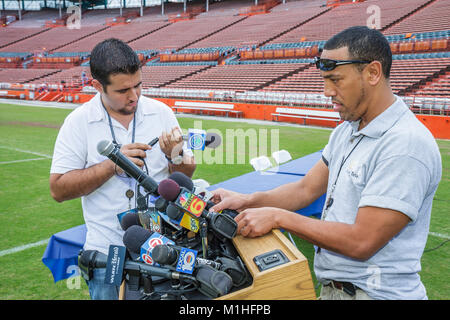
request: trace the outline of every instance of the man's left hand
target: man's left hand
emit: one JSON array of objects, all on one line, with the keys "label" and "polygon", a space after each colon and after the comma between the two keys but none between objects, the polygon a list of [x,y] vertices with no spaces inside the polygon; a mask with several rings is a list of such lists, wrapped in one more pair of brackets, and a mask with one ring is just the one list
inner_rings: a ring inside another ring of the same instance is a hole
[{"label": "man's left hand", "polygon": [[162,151],[167,157],[171,159],[179,155],[181,152],[183,144],[183,139],[181,131],[178,127],[174,127],[170,132],[163,132],[159,139],[160,147]]}]

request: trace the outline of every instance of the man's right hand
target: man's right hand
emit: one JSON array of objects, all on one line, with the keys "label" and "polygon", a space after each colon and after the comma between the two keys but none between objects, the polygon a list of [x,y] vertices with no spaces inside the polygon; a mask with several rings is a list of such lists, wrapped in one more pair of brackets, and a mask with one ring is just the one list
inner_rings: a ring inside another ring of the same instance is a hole
[{"label": "man's right hand", "polygon": [[248,207],[249,201],[249,195],[236,192],[220,188],[213,191],[212,190],[213,196],[210,200],[217,205],[212,206],[209,211],[219,212],[224,209],[231,209],[240,212]]},{"label": "man's right hand", "polygon": [[[123,154],[139,167],[143,168],[144,164],[144,160],[146,157],[146,153],[145,151],[152,149],[150,148],[152,147],[147,144],[143,143],[133,143],[125,145],[124,145],[120,148],[120,152]],[[123,174],[124,172],[120,167],[115,165],[115,172],[118,174]]]}]

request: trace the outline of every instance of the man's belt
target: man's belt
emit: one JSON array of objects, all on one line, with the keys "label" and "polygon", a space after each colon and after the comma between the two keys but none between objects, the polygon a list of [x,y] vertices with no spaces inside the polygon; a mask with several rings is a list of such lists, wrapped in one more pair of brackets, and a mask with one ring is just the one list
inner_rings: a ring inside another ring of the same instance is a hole
[{"label": "man's belt", "polygon": [[329,283],[323,286],[330,286],[336,289],[341,290],[350,295],[350,296],[354,296],[358,287],[354,286],[352,283],[348,282],[343,282],[332,280]]}]

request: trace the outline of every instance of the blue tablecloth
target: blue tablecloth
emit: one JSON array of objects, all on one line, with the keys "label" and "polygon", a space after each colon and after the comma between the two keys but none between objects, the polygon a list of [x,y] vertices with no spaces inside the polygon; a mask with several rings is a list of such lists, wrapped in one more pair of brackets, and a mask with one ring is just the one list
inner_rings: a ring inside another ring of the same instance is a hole
[{"label": "blue tablecloth", "polygon": [[[322,156],[322,151],[317,152],[291,161],[263,172],[255,171],[239,176],[217,184],[210,187],[209,190],[214,190],[218,188],[222,188],[242,193],[252,193],[256,191],[265,191],[270,190],[284,184],[296,181],[303,178],[306,173],[313,167]],[[315,216],[320,218],[326,195],[324,194],[309,206],[297,211],[297,213],[307,216]]]},{"label": "blue tablecloth", "polygon": [[[308,171],[322,156],[320,151],[304,157],[294,160],[271,169],[265,172],[253,172],[242,175],[217,184],[210,187],[210,191],[219,188],[223,188],[243,193],[251,193],[257,191],[264,191],[269,190],[281,185],[301,179]],[[51,270],[55,282],[65,279],[75,275],[71,266],[77,265],[77,257],[84,244],[86,236],[86,225],[82,225],[54,234],[50,239],[41,261]],[[309,206],[296,212],[308,216],[314,215],[320,217],[325,198],[325,194]]]},{"label": "blue tablecloth", "polygon": [[75,275],[71,266],[78,266],[78,253],[85,243],[86,235],[86,225],[80,225],[55,234],[51,237],[43,256],[42,261],[51,271],[55,282],[68,278],[71,276]]}]

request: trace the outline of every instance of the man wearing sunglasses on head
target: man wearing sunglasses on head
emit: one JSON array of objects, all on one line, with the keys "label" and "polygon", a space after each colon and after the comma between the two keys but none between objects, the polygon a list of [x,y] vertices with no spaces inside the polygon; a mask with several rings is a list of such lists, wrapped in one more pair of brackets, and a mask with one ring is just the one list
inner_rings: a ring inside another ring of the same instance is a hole
[{"label": "man wearing sunglasses on head", "polygon": [[[240,235],[251,237],[261,236],[274,228],[284,229],[314,244],[316,250],[313,270],[322,286],[320,299],[427,299],[426,290],[419,277],[421,256],[427,240],[433,196],[440,180],[442,170],[440,153],[433,136],[418,120],[401,99],[393,94],[389,82],[392,57],[389,43],[379,31],[363,27],[351,27],[336,35],[326,42],[320,58],[316,58],[315,63],[324,80],[324,94],[332,99],[334,107],[344,121],[331,134],[328,143],[323,150],[322,159],[318,161],[302,180],[267,191],[245,195],[222,189],[214,191],[215,211],[227,208],[239,210],[240,214],[236,218]],[[325,192],[327,196],[320,220],[296,214],[294,211],[309,205]]]}]

